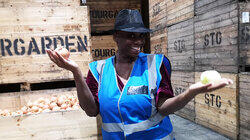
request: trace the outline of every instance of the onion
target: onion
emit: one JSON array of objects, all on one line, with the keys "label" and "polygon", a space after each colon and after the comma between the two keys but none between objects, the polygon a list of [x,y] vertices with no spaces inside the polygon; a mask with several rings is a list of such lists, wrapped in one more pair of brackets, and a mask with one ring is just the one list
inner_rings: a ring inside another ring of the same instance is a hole
[{"label": "onion", "polygon": [[63,47],[57,47],[55,50],[57,53],[61,55],[64,59],[68,60],[68,59],[70,55],[69,51],[65,48]]},{"label": "onion", "polygon": [[53,107],[52,111],[59,111],[60,109],[60,107],[56,106],[54,107]]},{"label": "onion", "polygon": [[48,109],[45,109],[41,112],[50,112],[52,110]]},{"label": "onion", "polygon": [[58,105],[54,102],[52,102],[49,106],[51,110]]},{"label": "onion", "polygon": [[64,104],[61,105],[61,109],[64,109],[64,111],[67,107],[68,109],[68,105],[64,103]]},{"label": "onion", "polygon": [[202,84],[209,84],[207,83],[217,84],[221,82],[221,77],[220,75],[217,71],[213,70],[207,70],[209,71],[205,71],[201,74],[200,79]]},{"label": "onion", "polygon": [[34,105],[31,109],[31,112],[38,112],[39,111],[39,107],[35,106]]},{"label": "onion", "polygon": [[56,102],[57,101],[57,97],[53,96],[52,98],[51,96],[51,102]]}]

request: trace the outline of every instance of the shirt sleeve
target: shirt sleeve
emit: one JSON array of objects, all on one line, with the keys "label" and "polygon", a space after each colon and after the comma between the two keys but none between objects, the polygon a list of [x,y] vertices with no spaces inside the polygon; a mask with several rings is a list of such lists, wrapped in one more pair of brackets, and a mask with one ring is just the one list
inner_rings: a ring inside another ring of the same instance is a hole
[{"label": "shirt sleeve", "polygon": [[94,77],[90,70],[89,70],[87,75],[86,82],[95,100],[95,101],[99,103],[98,94],[98,83]]},{"label": "shirt sleeve", "polygon": [[160,72],[162,77],[159,88],[157,91],[156,98],[156,105],[158,102],[159,98],[168,98],[166,99],[174,97],[174,95],[171,83],[170,76],[165,65],[164,64],[163,62],[160,69]]}]

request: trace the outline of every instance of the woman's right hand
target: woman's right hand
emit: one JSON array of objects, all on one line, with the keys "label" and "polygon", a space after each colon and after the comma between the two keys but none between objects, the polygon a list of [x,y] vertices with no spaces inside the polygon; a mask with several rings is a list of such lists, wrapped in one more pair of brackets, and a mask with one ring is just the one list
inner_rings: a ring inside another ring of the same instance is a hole
[{"label": "woman's right hand", "polygon": [[68,59],[68,60],[64,58],[59,54],[55,51],[50,49],[46,49],[46,51],[51,61],[52,61],[58,66],[67,70],[68,70],[72,72],[78,69],[78,64],[72,60]]}]

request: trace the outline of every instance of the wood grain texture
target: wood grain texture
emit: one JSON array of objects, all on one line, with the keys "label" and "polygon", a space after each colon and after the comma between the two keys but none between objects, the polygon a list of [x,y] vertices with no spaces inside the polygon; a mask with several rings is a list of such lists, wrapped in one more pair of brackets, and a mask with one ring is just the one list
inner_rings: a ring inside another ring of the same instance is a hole
[{"label": "wood grain texture", "polygon": [[[195,74],[194,72],[176,71],[172,71],[171,77],[171,81],[173,89],[175,96],[176,96],[182,93],[189,88],[190,85],[194,84],[195,80],[194,78]],[[192,121],[196,120],[195,119],[195,106],[194,101],[195,103],[195,99],[192,99],[184,108],[174,113]]]},{"label": "wood grain texture", "polygon": [[170,26],[177,23],[187,20],[194,17],[194,0],[174,0],[176,1],[170,0],[166,0],[167,10],[167,25]]},{"label": "wood grain texture", "polygon": [[[0,75],[0,84],[17,83],[34,83],[65,80],[72,80],[73,76],[71,72],[61,69],[51,62],[45,51],[46,48],[54,49],[57,47],[66,47],[71,53],[70,59],[75,60],[86,76],[88,69],[88,62],[90,62],[90,48],[91,44],[90,37],[90,23],[88,10],[87,6],[81,6],[77,5],[71,6],[30,6],[24,7],[14,4],[12,8],[6,7],[0,7],[0,56],[0,64],[1,68]],[[28,1],[19,1],[19,3],[24,3]],[[43,2],[38,0],[34,2]],[[8,1],[14,3],[14,1]],[[70,2],[69,0],[64,2]]]},{"label": "wood grain texture", "polygon": [[111,30],[114,28],[115,18],[119,11],[123,9],[136,9],[140,10],[141,9],[141,5],[140,1],[136,0],[128,0],[124,1],[116,0],[109,1],[111,0],[87,0],[86,5],[89,6],[90,12],[91,29],[91,33],[100,33]]},{"label": "wood grain texture", "polygon": [[91,49],[91,53],[93,60],[99,60],[108,58],[115,55],[118,48],[117,49],[117,45],[116,43],[113,39],[113,35],[107,35],[103,36],[92,36],[91,38],[92,44]]},{"label": "wood grain texture", "polygon": [[184,71],[194,71],[194,24],[193,19],[189,19],[189,20],[181,22],[172,26],[168,28],[168,57],[172,63],[172,68],[173,70]]},{"label": "wood grain texture", "polygon": [[[196,7],[201,7],[196,10],[199,11],[207,11],[205,12],[198,12],[196,16],[194,21],[195,37],[195,71],[204,71],[210,69],[214,69],[220,72],[233,73],[238,73],[238,46],[237,48],[238,42],[238,17],[237,3],[233,2],[227,2],[222,4],[218,4],[218,1],[204,1],[202,0],[196,3],[195,2]],[[208,8],[210,4],[212,7]],[[205,8],[207,10],[202,10]]]},{"label": "wood grain texture", "polygon": [[[197,95],[195,98],[195,104],[196,122],[200,124],[210,128],[222,134],[226,135],[232,139],[237,139],[237,138],[239,134],[239,115],[238,117],[239,109],[239,105],[238,100],[239,96],[238,89],[239,84],[238,79],[238,74],[222,73],[221,72],[221,76],[224,78],[229,78],[233,80],[233,84],[229,85],[224,88],[211,92],[203,94]],[[199,82],[200,80],[200,74],[202,73],[196,72],[195,75],[195,82]]]},{"label": "wood grain texture", "polygon": [[239,76],[239,103],[240,109],[239,107],[240,112],[239,116],[240,120],[240,133],[239,138],[243,140],[247,140],[250,136],[250,108],[249,110],[250,106],[250,74],[248,73],[240,73]]}]

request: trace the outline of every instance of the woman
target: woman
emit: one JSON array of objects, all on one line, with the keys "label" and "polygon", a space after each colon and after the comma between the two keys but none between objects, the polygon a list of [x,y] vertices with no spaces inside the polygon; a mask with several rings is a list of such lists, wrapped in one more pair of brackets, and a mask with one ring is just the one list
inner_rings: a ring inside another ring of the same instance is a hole
[{"label": "woman", "polygon": [[70,59],[66,60],[56,52],[51,50],[46,50],[51,60],[61,67],[71,71],[73,73],[76,85],[79,102],[82,109],[90,116],[95,116],[100,113],[102,120],[102,131],[103,139],[136,139],[134,140],[145,139],[151,140],[156,139],[173,139],[172,133],[172,125],[168,115],[182,108],[197,95],[201,93],[208,92],[221,88],[231,83],[231,80],[227,79],[217,85],[208,84],[204,85],[193,85],[183,93],[175,97],[174,98],[170,80],[171,66],[167,58],[162,55],[156,55],[140,53],[141,50],[145,43],[145,34],[151,31],[144,27],[140,13],[136,10],[130,10],[126,9],[119,12],[116,18],[114,30],[113,38],[117,44],[118,48],[117,54],[113,57],[103,60],[97,61],[90,63],[90,70],[88,74],[86,82],[85,82],[81,71],[76,63]]}]

